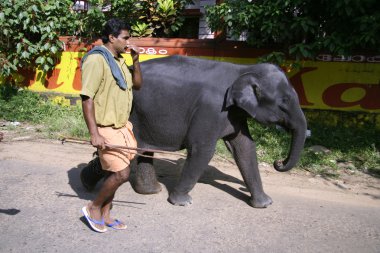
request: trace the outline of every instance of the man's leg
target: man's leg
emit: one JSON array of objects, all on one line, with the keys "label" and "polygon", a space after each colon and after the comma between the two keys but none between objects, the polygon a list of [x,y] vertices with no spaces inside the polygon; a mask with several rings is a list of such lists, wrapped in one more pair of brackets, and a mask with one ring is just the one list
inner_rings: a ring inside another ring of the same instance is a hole
[{"label": "man's leg", "polygon": [[[112,202],[114,198],[114,195],[112,195],[104,204],[102,208],[102,214],[106,225],[113,225],[111,226],[115,229],[126,229],[126,225],[120,221],[113,218],[111,218],[110,211],[112,207]],[[122,175],[125,179],[124,183],[125,182],[128,180],[130,172],[130,168],[128,167],[121,173],[127,173],[126,175]]]},{"label": "man's leg", "polygon": [[[121,171],[111,173],[106,179],[103,184],[98,194],[94,200],[88,205],[88,209],[90,213],[91,218],[97,220],[102,220],[103,217],[107,223],[112,220],[109,215],[112,202],[114,196],[116,191],[124,182],[128,181],[130,170],[129,166]],[[104,229],[104,226],[96,224],[96,227],[100,229]]]}]

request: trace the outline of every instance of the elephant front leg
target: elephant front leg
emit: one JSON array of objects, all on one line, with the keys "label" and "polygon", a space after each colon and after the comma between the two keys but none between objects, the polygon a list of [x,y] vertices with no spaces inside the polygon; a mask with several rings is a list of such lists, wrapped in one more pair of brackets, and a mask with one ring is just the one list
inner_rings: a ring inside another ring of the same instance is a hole
[{"label": "elephant front leg", "polygon": [[[143,194],[154,194],[159,192],[163,189],[162,188],[157,179],[157,178],[153,165],[153,159],[148,157],[138,157],[137,160],[137,168],[135,176],[134,186],[134,190],[138,193]],[[146,155],[153,156],[153,153],[143,153]]]},{"label": "elephant front leg", "polygon": [[265,208],[272,204],[272,199],[264,192],[260,175],[258,167],[257,157],[255,144],[249,134],[248,129],[245,131],[239,132],[236,136],[224,139],[225,142],[228,148],[232,153],[246,185],[251,194],[251,205],[256,208]]},{"label": "elephant front leg", "polygon": [[192,147],[188,152],[188,157],[183,167],[180,179],[178,183],[174,189],[169,195],[168,201],[174,205],[181,206],[187,206],[192,204],[192,199],[189,193],[193,188],[205,170],[215,151],[214,148],[207,149],[200,147],[201,148]]}]

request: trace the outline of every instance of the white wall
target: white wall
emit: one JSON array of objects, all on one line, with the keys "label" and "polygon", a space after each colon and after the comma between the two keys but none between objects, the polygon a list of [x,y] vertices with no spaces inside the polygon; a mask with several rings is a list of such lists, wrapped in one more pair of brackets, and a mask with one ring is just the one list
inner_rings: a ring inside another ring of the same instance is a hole
[{"label": "white wall", "polygon": [[200,9],[200,11],[203,15],[200,18],[199,23],[199,27],[198,38],[201,39],[210,39],[214,38],[214,34],[211,31],[207,25],[206,21],[205,12],[205,8],[203,7],[210,5],[215,5],[216,0],[193,0],[194,4],[187,6],[188,9]]}]

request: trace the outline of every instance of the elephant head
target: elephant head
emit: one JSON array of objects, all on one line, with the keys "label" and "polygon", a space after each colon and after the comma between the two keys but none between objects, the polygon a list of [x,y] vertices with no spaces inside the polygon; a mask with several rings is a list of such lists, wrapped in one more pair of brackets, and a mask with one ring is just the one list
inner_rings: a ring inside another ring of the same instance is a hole
[{"label": "elephant head", "polygon": [[300,107],[297,93],[291,85],[283,71],[276,66],[271,64],[258,64],[249,68],[249,70],[238,78],[227,91],[226,98],[226,107],[235,105],[246,111],[252,117],[256,119],[259,123],[266,124],[276,124],[281,126],[287,130],[292,134],[292,141],[289,153],[285,161],[278,160],[274,162],[274,168],[278,171],[282,172],[287,171],[294,167],[298,161],[305,142],[307,126],[305,117]]}]

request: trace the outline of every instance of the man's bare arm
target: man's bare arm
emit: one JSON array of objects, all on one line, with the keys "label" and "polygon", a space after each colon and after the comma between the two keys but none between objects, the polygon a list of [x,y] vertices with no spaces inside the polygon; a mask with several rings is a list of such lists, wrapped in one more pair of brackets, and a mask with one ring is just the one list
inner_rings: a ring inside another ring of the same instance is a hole
[{"label": "man's bare arm", "polygon": [[133,69],[132,76],[133,88],[137,90],[141,88],[143,80],[142,77],[139,60],[139,49],[137,46],[131,45],[130,47],[131,55],[133,62]]},{"label": "man's bare arm", "polygon": [[91,138],[91,144],[95,147],[99,148],[100,149],[104,149],[105,145],[104,138],[99,134],[96,123],[95,116],[94,102],[93,99],[87,96],[81,95],[82,101],[82,107],[84,118],[90,134]]}]

